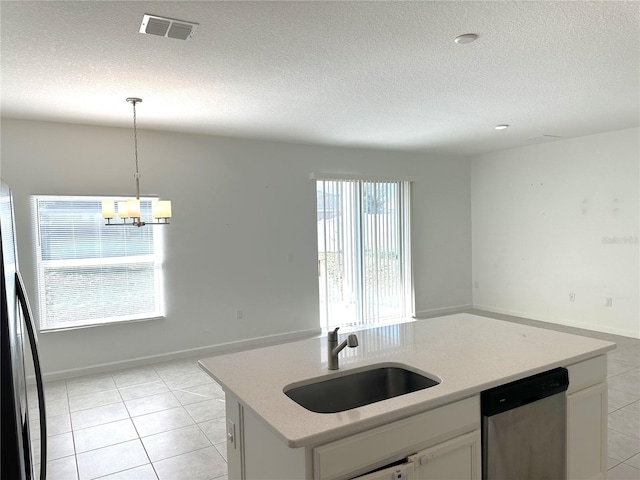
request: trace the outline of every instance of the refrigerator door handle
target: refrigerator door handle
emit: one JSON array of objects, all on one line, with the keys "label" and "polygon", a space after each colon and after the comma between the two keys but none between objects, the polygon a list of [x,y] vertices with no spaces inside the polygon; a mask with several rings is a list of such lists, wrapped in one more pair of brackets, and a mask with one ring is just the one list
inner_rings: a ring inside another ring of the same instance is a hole
[{"label": "refrigerator door handle", "polygon": [[47,440],[45,402],[43,381],[37,343],[37,339],[33,317],[26,294],[23,281],[19,272],[20,271],[16,271],[16,291],[21,307],[29,339],[32,356],[34,363],[35,376],[37,388],[40,420],[40,443],[41,441],[40,480],[46,480],[47,450]]}]

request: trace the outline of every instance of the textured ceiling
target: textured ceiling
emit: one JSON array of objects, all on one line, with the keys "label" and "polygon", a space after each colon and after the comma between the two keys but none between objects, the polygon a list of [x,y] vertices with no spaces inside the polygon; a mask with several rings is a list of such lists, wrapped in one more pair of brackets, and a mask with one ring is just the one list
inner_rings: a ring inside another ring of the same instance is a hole
[{"label": "textured ceiling", "polygon": [[[3,117],[121,126],[131,126],[131,108],[124,98],[137,95],[145,100],[138,108],[138,127],[298,142],[414,150],[469,155],[553,140],[548,134],[565,138],[637,126],[640,118],[640,6],[639,2],[551,2],[426,1],[422,2],[251,2],[2,1],[0,5],[1,61],[1,108]],[[182,41],[137,33],[145,13],[200,23],[192,39]],[[452,41],[457,35],[473,32],[480,36],[476,42],[461,46]],[[511,124],[508,130],[494,131],[495,124]]]}]

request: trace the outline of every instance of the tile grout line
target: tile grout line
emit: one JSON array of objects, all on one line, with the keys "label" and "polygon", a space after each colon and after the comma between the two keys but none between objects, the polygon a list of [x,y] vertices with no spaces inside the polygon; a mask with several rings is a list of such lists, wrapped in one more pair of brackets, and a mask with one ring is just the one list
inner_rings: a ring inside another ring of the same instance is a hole
[{"label": "tile grout line", "polygon": [[[199,448],[178,454],[169,456],[170,457],[163,458],[154,462],[149,461],[152,464],[161,462],[184,455],[203,450],[210,448],[216,448],[212,445],[211,445]],[[155,468],[154,466],[154,470],[155,472]]]},{"label": "tile grout line", "polygon": [[616,463],[610,467],[607,468],[607,472],[608,471],[612,469],[621,463],[624,463],[612,457],[607,457],[613,459]]},{"label": "tile grout line", "polygon": [[67,403],[67,405],[69,408],[69,423],[71,430],[73,444],[74,452],[74,457],[76,476],[77,479],[80,479],[79,467],[77,454],[75,434],[75,431],[73,427],[73,421],[71,413],[69,398],[69,394],[67,380],[65,379],[64,383],[65,387],[65,391]]},{"label": "tile grout line", "polygon": [[[632,455],[624,460],[620,460],[616,459],[613,457],[608,457],[613,459],[620,463],[617,464],[624,463],[634,457],[640,453],[640,452],[639,452],[632,454]],[[630,466],[634,467],[631,465],[630,465]]]},{"label": "tile grout line", "polygon": [[[154,474],[158,477],[157,473],[154,468],[150,458],[149,454],[140,434],[140,433],[133,419],[134,418],[131,414],[129,408],[124,400],[123,401],[124,405],[127,412],[129,416],[129,419],[133,425],[135,431],[138,437],[137,438],[141,445],[150,464],[154,470]],[[118,389],[119,394],[122,398],[119,388]]]},{"label": "tile grout line", "polygon": [[[130,416],[131,421],[138,436],[138,438],[146,455],[148,459],[155,476],[158,480],[160,478],[156,469],[150,457],[144,442],[142,441],[142,437],[139,432],[138,428],[133,420],[133,418],[130,414],[125,402],[125,407]],[[167,389],[168,387],[164,381],[155,369],[156,368],[151,368],[156,374],[160,380],[159,380]]]},{"label": "tile grout line", "polygon": [[[622,432],[615,428],[610,426],[608,426],[608,429],[610,429],[614,431],[619,434],[621,434],[627,437],[631,438],[640,442],[640,437],[635,437],[628,434],[629,433]],[[632,455],[635,455],[640,452],[637,452]]]},{"label": "tile grout line", "polygon": [[[618,407],[613,407],[614,409],[608,412],[608,416],[609,415],[620,410],[623,410],[635,403],[640,401],[640,397],[639,399],[634,400],[629,403],[623,405]],[[640,415],[630,411],[625,411],[625,413],[628,413],[632,415],[640,416]]]},{"label": "tile grout line", "polygon": [[[133,425],[135,430],[135,425],[132,420],[132,418],[124,400],[118,387],[114,379],[112,374],[109,374],[109,377],[115,386],[119,396],[128,416],[128,420],[130,420]],[[74,441],[74,451],[76,450],[75,445],[75,432],[105,425],[118,422],[125,419],[119,419],[121,420],[116,420],[95,425],[81,429],[74,429],[72,423],[72,429]],[[101,448],[105,448],[120,444],[125,443],[133,440],[129,440],[122,442],[117,442],[113,444],[88,450],[82,453],[86,453],[98,450]],[[76,466],[79,480],[80,478],[78,460],[78,455],[77,451],[75,454],[76,460]],[[105,391],[111,391],[109,390],[100,390],[102,391],[92,392],[90,393],[101,393]],[[106,405],[100,405],[103,406],[114,405],[118,403],[111,403]],[[111,475],[113,473],[119,473],[117,472],[112,472],[107,475]],[[138,439],[142,445],[142,443],[138,435]],[[149,463],[151,463],[149,458],[147,453],[147,459],[149,459]],[[100,406],[96,407],[91,408],[99,408]],[[136,435],[138,433],[136,429]],[[102,477],[106,476],[106,475],[102,475]],[[99,478],[98,476],[93,478]],[[126,471],[126,469],[121,471]],[[146,449],[145,452],[146,455]]]}]

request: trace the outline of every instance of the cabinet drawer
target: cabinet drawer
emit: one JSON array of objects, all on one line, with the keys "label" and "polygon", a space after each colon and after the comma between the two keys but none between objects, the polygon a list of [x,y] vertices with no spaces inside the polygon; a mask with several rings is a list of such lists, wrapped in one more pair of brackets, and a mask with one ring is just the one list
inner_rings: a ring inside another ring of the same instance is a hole
[{"label": "cabinet drawer", "polygon": [[480,406],[479,395],[469,398],[339,440],[314,448],[313,453],[314,480],[334,480],[357,475],[384,465],[392,461],[398,460],[419,450],[459,435],[480,428]]}]

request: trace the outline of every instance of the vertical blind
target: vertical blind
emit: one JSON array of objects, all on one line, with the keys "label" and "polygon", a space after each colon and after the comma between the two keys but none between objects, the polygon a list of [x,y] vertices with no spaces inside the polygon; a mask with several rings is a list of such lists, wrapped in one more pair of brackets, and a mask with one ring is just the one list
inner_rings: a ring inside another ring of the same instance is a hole
[{"label": "vertical blind", "polygon": [[[36,196],[33,200],[36,237],[38,300],[40,325],[43,330],[157,317],[162,316],[162,257],[161,230],[153,227],[115,226],[105,226],[101,211],[101,198],[83,197]],[[143,198],[141,202],[141,216],[151,216],[151,207],[153,199]]]},{"label": "vertical blind", "polygon": [[385,323],[410,315],[411,301],[409,194],[410,183],[401,181],[335,180],[317,180],[317,218],[320,309],[323,326],[328,329],[337,326],[357,326]]}]

